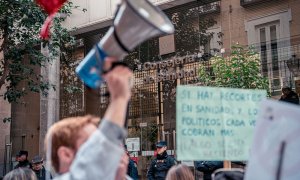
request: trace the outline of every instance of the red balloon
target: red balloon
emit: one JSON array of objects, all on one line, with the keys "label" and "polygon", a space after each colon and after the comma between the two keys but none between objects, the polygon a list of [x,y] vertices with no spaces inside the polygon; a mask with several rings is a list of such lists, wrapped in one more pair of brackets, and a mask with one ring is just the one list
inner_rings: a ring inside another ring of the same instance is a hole
[{"label": "red balloon", "polygon": [[67,0],[36,0],[36,1],[49,15],[57,12],[61,7]]},{"label": "red balloon", "polygon": [[48,16],[43,25],[40,32],[40,35],[42,39],[48,39],[49,37],[49,35],[51,23],[55,15],[55,14],[62,6],[67,0],[36,0],[37,4],[39,4],[48,14]]}]

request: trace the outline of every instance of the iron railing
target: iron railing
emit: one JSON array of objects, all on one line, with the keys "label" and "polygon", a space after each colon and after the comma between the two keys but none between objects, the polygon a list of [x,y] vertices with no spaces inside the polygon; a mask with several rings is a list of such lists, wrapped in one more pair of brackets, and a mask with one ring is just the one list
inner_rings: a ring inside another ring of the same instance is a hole
[{"label": "iron railing", "polygon": [[292,55],[292,58],[287,61],[286,62],[287,67],[288,67],[292,74],[296,77],[300,76],[300,59],[299,57],[298,59],[296,55]]},{"label": "iron railing", "polygon": [[244,7],[245,7],[257,4],[264,3],[270,1],[276,1],[274,0],[240,0],[240,5]]},{"label": "iron railing", "polygon": [[217,2],[214,2],[207,4],[204,5],[199,7],[198,8],[199,15],[201,15],[213,13],[219,13],[220,11],[220,1],[215,1]]}]

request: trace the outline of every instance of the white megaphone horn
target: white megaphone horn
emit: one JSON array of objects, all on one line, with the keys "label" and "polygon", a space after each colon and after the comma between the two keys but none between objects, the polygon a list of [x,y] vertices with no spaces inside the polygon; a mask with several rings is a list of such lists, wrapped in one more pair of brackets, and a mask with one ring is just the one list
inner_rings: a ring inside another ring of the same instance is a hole
[{"label": "white megaphone horn", "polygon": [[157,36],[170,34],[174,33],[174,26],[165,14],[157,7],[153,5],[147,0],[123,0],[117,11],[113,24],[113,25],[101,40],[86,56],[76,69],[78,76],[83,80],[85,84],[91,88],[95,88],[99,87],[102,81],[101,73],[103,72],[102,67],[106,56],[111,56],[121,60],[138,45],[146,40]]}]

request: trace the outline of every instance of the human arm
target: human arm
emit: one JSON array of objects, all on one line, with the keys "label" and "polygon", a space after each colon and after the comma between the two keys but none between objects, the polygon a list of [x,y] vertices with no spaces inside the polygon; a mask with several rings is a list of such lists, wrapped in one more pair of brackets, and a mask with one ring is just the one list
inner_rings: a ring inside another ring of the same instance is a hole
[{"label": "human arm", "polygon": [[209,171],[208,167],[205,165],[205,161],[195,161],[195,167],[198,171],[205,172]]},{"label": "human arm", "polygon": [[104,77],[107,82],[109,93],[110,91],[110,103],[105,113],[104,118],[117,125],[123,128],[126,117],[127,109],[127,107],[131,94],[131,86],[130,81],[132,77],[132,73],[129,69],[129,68],[121,66],[116,66],[111,72],[107,73]]},{"label": "human arm", "polygon": [[167,171],[173,166],[178,163],[176,161],[173,157],[169,156],[164,160],[161,160],[163,161],[159,163],[160,160],[157,160],[157,163],[161,164],[159,166],[159,170],[162,171]]},{"label": "human arm", "polygon": [[107,179],[115,179],[118,167],[121,157],[124,153],[124,150],[120,146],[123,140],[126,136],[126,132],[124,128],[124,123],[126,116],[127,105],[130,98],[131,92],[129,83],[129,79],[132,75],[131,71],[125,67],[116,67],[104,76],[107,82],[111,100],[103,120],[102,120],[98,130],[93,133],[88,139],[79,149],[68,173],[62,176],[58,179]]},{"label": "human arm", "polygon": [[196,161],[195,164],[195,166],[198,171],[205,172],[213,172],[215,170],[223,167],[223,162],[221,161]]},{"label": "human arm", "polygon": [[178,163],[177,162],[175,159],[176,158],[171,157],[169,159],[169,168],[170,168]]},{"label": "human arm", "polygon": [[147,172],[147,179],[150,180],[154,180],[155,178],[154,173],[155,175],[155,166],[156,160],[153,160],[151,163],[149,168]]}]

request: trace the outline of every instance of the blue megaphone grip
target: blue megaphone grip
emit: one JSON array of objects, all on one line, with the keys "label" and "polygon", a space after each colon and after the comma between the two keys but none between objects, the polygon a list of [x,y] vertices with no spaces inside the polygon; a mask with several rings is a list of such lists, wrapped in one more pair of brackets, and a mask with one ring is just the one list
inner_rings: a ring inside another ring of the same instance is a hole
[{"label": "blue megaphone grip", "polygon": [[76,72],[80,79],[89,87],[93,89],[99,88],[103,80],[101,75],[103,74],[103,66],[105,59],[107,56],[105,52],[97,45],[92,49],[89,52],[80,64],[76,67]]}]

